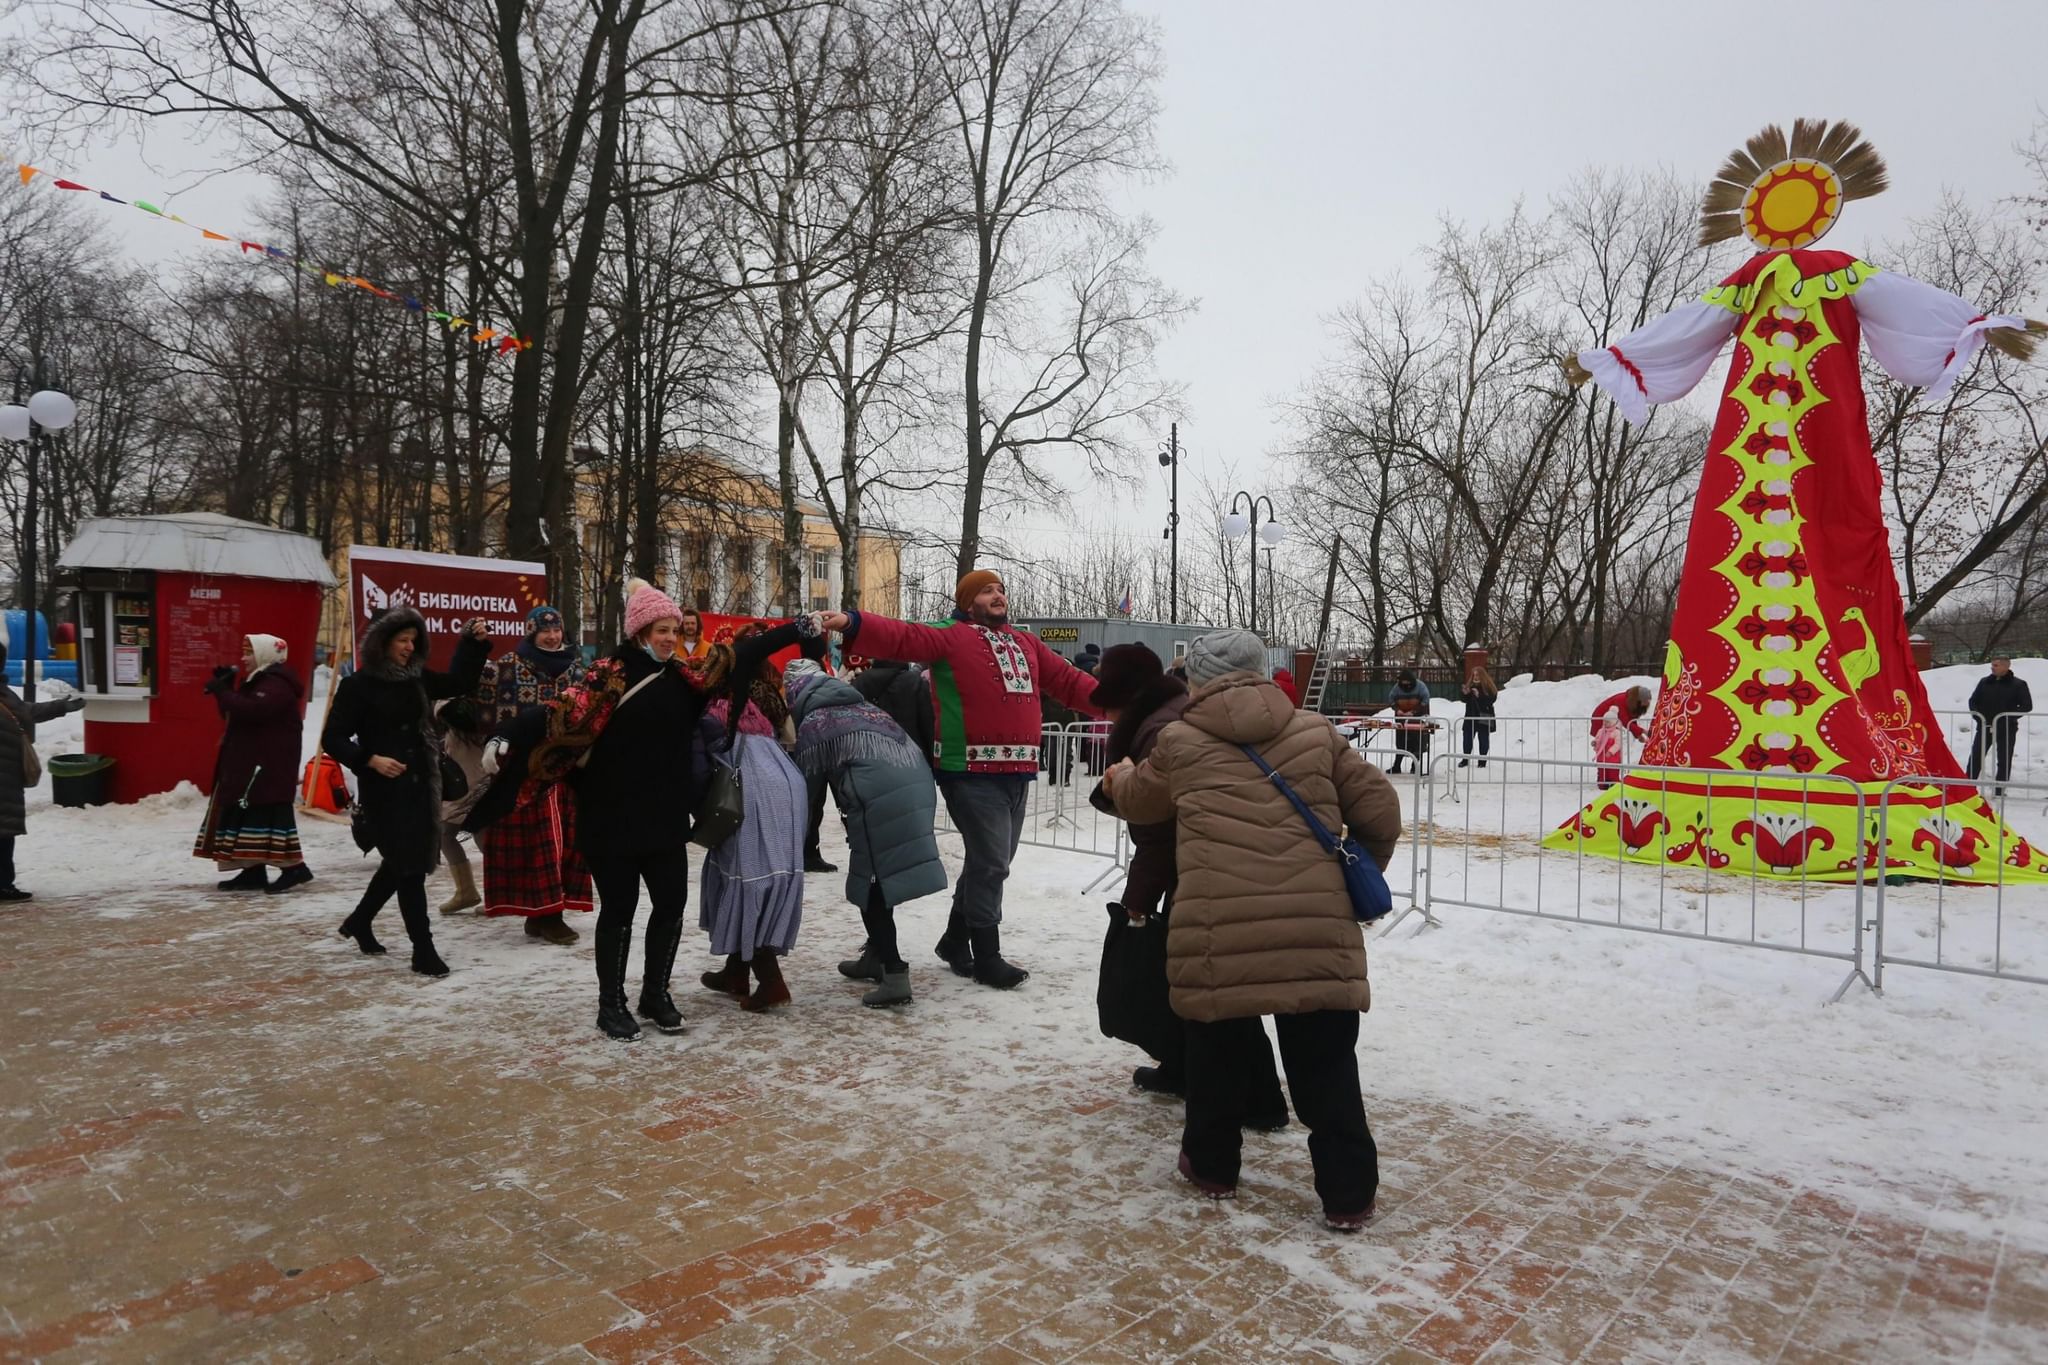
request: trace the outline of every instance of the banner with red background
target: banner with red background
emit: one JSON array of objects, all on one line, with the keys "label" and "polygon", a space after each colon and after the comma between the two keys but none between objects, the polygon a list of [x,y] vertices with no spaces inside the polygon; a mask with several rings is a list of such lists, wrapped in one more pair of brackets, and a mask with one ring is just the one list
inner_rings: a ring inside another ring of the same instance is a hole
[{"label": "banner with red background", "polygon": [[548,601],[545,565],[531,562],[491,559],[357,545],[349,549],[349,595],[353,639],[358,646],[371,620],[388,607],[408,606],[420,612],[427,625],[427,666],[442,671],[450,666],[461,627],[479,616],[487,622],[494,655],[524,639],[528,611]]},{"label": "banner with red background", "polygon": [[[713,643],[731,643],[738,630],[749,624],[759,624],[768,628],[779,626],[791,618],[761,618],[700,612],[703,640]],[[790,647],[771,656],[771,660],[780,667],[801,655],[797,647]],[[829,660],[825,665],[830,672],[831,666]]]}]

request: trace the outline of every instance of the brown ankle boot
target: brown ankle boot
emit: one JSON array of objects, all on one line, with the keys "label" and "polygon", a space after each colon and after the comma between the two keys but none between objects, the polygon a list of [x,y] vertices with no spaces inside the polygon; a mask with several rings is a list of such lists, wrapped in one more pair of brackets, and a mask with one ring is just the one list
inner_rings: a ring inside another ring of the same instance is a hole
[{"label": "brown ankle boot", "polygon": [[743,1009],[754,1012],[760,1012],[791,1002],[792,997],[780,969],[778,956],[764,949],[756,952],[752,962],[753,970],[759,984],[743,1003]]},{"label": "brown ankle boot", "polygon": [[736,955],[728,955],[724,969],[702,974],[700,980],[704,988],[745,1000],[749,995],[748,965]]}]

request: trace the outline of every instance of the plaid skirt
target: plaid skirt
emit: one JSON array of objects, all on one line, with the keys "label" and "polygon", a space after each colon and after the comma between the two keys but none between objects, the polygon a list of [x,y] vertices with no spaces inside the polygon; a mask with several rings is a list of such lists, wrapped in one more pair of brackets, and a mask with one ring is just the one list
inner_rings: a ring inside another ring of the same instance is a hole
[{"label": "plaid skirt", "polygon": [[483,915],[532,917],[593,909],[590,874],[576,848],[574,795],[565,784],[555,783],[530,804],[518,808],[476,836],[483,859]]},{"label": "plaid skirt", "polygon": [[223,869],[268,866],[292,867],[304,861],[292,806],[289,802],[243,805],[235,801],[223,801],[217,792],[209,803],[206,818],[193,849],[193,856],[214,861]]}]

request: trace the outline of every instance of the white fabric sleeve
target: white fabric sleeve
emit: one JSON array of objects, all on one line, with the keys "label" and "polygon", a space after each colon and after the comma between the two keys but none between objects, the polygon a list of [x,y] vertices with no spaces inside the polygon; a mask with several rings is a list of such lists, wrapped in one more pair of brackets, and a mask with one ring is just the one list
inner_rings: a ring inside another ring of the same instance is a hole
[{"label": "white fabric sleeve", "polygon": [[1983,344],[1982,333],[1995,327],[2024,327],[2025,319],[2011,315],[1984,315],[1972,304],[1953,293],[1900,274],[1881,270],[1864,280],[1851,299],[1872,356],[1889,375],[1902,383],[1924,387],[1930,400],[1943,398]]},{"label": "white fabric sleeve", "polygon": [[1583,350],[1576,358],[1631,424],[1646,422],[1650,404],[1676,400],[1693,390],[1741,321],[1741,315],[1721,306],[1696,299],[1654,319],[1608,348]]}]

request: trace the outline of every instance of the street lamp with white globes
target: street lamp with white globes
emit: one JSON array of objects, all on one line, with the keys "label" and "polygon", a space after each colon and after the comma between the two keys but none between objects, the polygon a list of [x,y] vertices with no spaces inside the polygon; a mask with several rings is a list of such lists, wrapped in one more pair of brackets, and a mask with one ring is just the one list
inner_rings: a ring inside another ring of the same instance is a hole
[{"label": "street lamp with white globes", "polygon": [[[1230,512],[1222,519],[1221,528],[1226,536],[1233,540],[1244,539],[1248,534],[1254,538],[1249,599],[1249,620],[1251,629],[1257,632],[1259,628],[1257,609],[1258,581],[1257,550],[1262,543],[1268,553],[1269,596],[1271,585],[1271,552],[1286,538],[1286,528],[1278,522],[1270,498],[1263,494],[1254,497],[1243,490],[1233,496]],[[1260,508],[1263,504],[1266,517],[1265,524],[1261,526]],[[1247,505],[1248,515],[1238,510],[1240,502]]]},{"label": "street lamp with white globes", "polygon": [[34,706],[39,642],[37,600],[38,503],[41,431],[62,431],[72,426],[77,414],[76,403],[65,391],[44,387],[41,363],[37,362],[35,378],[36,390],[22,403],[19,396],[27,385],[25,370],[17,365],[15,379],[16,403],[0,407],[0,439],[26,443],[26,488],[21,555],[22,584],[26,611],[28,643],[23,663],[24,679],[21,696],[27,705]]}]

